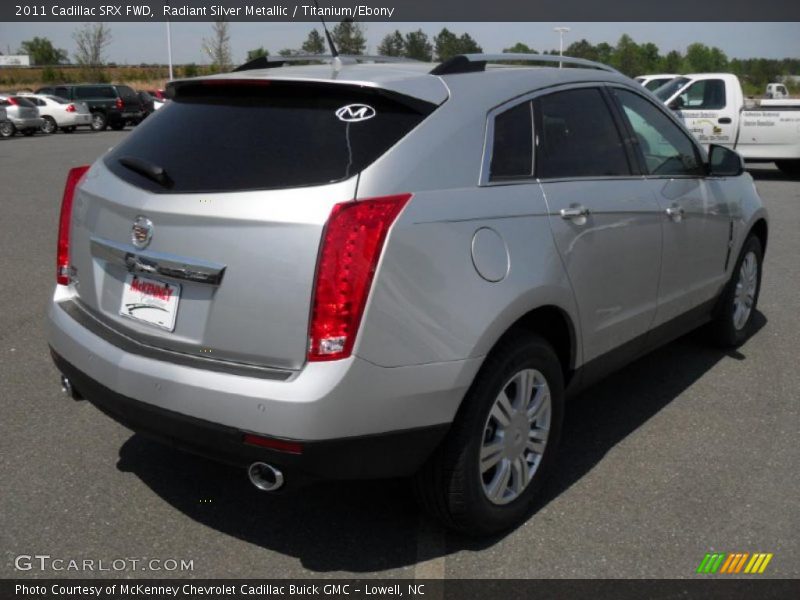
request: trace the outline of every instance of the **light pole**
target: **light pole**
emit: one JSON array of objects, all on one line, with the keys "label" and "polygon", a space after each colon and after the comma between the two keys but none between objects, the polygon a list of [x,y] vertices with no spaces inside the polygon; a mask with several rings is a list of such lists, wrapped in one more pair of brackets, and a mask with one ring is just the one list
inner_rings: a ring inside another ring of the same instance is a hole
[{"label": "light pole", "polygon": [[[560,27],[554,27],[554,31],[559,33],[559,56],[563,58],[563,37],[564,33],[569,32],[571,28],[562,26]],[[563,63],[559,62],[559,68],[562,68],[562,64]]]},{"label": "light pole", "polygon": [[[173,80],[173,64],[172,60],[171,37],[171,32],[169,16],[167,16],[166,24],[167,28],[167,42],[168,58],[169,80]],[[167,3],[168,8],[170,6],[169,1]]]}]

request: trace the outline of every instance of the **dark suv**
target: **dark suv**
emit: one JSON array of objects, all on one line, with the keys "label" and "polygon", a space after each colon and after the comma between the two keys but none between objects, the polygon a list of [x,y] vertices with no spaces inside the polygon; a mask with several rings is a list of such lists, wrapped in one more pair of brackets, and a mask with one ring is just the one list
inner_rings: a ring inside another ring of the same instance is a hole
[{"label": "dark suv", "polygon": [[136,93],[131,87],[124,85],[100,84],[79,84],[77,85],[60,85],[41,88],[35,93],[55,95],[66,99],[86,102],[92,115],[91,128],[96,131],[104,131],[109,125],[112,129],[122,130],[128,122],[139,122],[144,117],[139,99]]}]

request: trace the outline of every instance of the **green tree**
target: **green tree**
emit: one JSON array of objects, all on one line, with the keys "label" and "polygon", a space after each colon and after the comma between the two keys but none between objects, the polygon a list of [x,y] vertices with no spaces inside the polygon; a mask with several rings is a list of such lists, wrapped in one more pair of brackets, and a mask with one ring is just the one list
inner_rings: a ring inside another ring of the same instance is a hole
[{"label": "green tree", "polygon": [[565,49],[565,55],[576,58],[580,58],[588,60],[597,61],[599,60],[599,54],[597,48],[585,39],[580,40],[572,43]]},{"label": "green tree", "polygon": [[256,58],[269,56],[269,51],[262,46],[258,48],[247,51],[247,61],[255,60]]},{"label": "green tree", "polygon": [[359,24],[352,21],[342,21],[333,29],[332,36],[339,53],[347,55],[359,55],[363,54],[366,48],[366,41],[363,30]]},{"label": "green tree", "polygon": [[672,50],[666,56],[662,58],[660,71],[667,73],[681,73],[684,59],[680,51]]},{"label": "green tree", "polygon": [[509,48],[505,48],[501,51],[504,53],[533,54],[538,54],[538,52],[522,42],[518,42]]},{"label": "green tree", "polygon": [[67,61],[68,55],[66,50],[55,48],[52,43],[48,38],[40,37],[34,37],[34,39],[23,41],[20,46],[19,53],[30,55],[32,65],[58,65]]},{"label": "green tree", "polygon": [[436,57],[440,61],[444,61],[460,53],[458,47],[458,38],[454,33],[450,32],[447,28],[443,28],[440,33],[433,38]]},{"label": "green tree", "polygon": [[654,73],[659,70],[661,59],[660,53],[658,47],[652,43],[646,43],[639,46],[641,63],[640,66],[641,70],[639,74],[643,74]]},{"label": "green tree", "polygon": [[612,57],[614,53],[614,48],[609,44],[605,42],[601,42],[595,46],[595,50],[597,54],[596,61],[606,64],[610,64],[612,61]]},{"label": "green tree", "polygon": [[313,55],[320,54],[324,54],[326,51],[326,45],[323,37],[316,29],[312,29],[309,33],[301,48],[304,53]]},{"label": "green tree", "polygon": [[394,32],[386,35],[378,46],[377,51],[379,55],[396,57],[405,56],[405,40],[399,29]]},{"label": "green tree", "polygon": [[616,69],[625,74],[632,77],[642,74],[642,67],[641,52],[639,47],[628,34],[623,34],[617,44],[611,58],[611,63]]},{"label": "green tree", "polygon": [[471,53],[481,53],[482,49],[469,34],[465,33],[460,36],[457,36],[444,27],[441,32],[434,37],[434,43],[435,53],[438,60],[443,61],[460,54]]},{"label": "green tree", "polygon": [[406,33],[404,41],[404,55],[408,58],[429,62],[432,60],[433,47],[429,40],[428,36],[420,29],[414,32]]},{"label": "green tree", "polygon": [[483,51],[482,47],[466,32],[459,37],[460,53],[464,54],[469,53],[482,53]]}]

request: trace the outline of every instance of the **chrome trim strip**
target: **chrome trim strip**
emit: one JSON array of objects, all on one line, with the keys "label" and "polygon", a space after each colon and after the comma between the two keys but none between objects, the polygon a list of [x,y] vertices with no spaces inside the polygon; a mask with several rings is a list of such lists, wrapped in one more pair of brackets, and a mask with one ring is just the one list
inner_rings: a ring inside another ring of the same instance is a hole
[{"label": "chrome trim strip", "polygon": [[146,250],[139,250],[130,245],[92,236],[90,242],[92,256],[125,266],[130,272],[171,278],[179,280],[216,286],[220,285],[226,266],[206,261]]},{"label": "chrome trim strip", "polygon": [[294,371],[278,369],[243,363],[238,363],[197,356],[150,346],[139,342],[114,330],[102,322],[74,300],[61,301],[55,305],[82,326],[102,339],[128,353],[183,366],[235,375],[280,381],[287,381],[294,375]]}]

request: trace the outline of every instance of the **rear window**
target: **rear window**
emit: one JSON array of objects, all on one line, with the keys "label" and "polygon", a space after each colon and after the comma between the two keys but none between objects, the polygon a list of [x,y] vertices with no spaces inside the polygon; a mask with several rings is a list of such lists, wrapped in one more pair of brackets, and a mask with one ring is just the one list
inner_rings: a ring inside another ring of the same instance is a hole
[{"label": "rear window", "polygon": [[130,97],[137,98],[137,93],[130,87],[122,85],[117,86],[117,91],[120,97],[125,98],[132,98]]},{"label": "rear window", "polygon": [[76,98],[84,99],[87,98],[107,98],[112,99],[117,97],[114,88],[110,86],[86,86],[84,87],[76,87],[74,91]]},{"label": "rear window", "polygon": [[29,99],[23,97],[17,96],[12,96],[11,98],[16,101],[17,105],[24,107],[31,108],[35,108],[36,104],[35,104]]},{"label": "rear window", "polygon": [[[425,118],[436,106],[419,100],[354,86],[273,82],[257,85],[215,83],[189,84],[178,89],[175,98],[141,124],[105,158],[105,163],[112,172],[130,183],[157,193],[169,193],[258,190],[327,184],[348,178],[366,168]],[[119,159],[130,159],[165,170],[167,183],[158,183],[135,169],[124,166]]]}]

